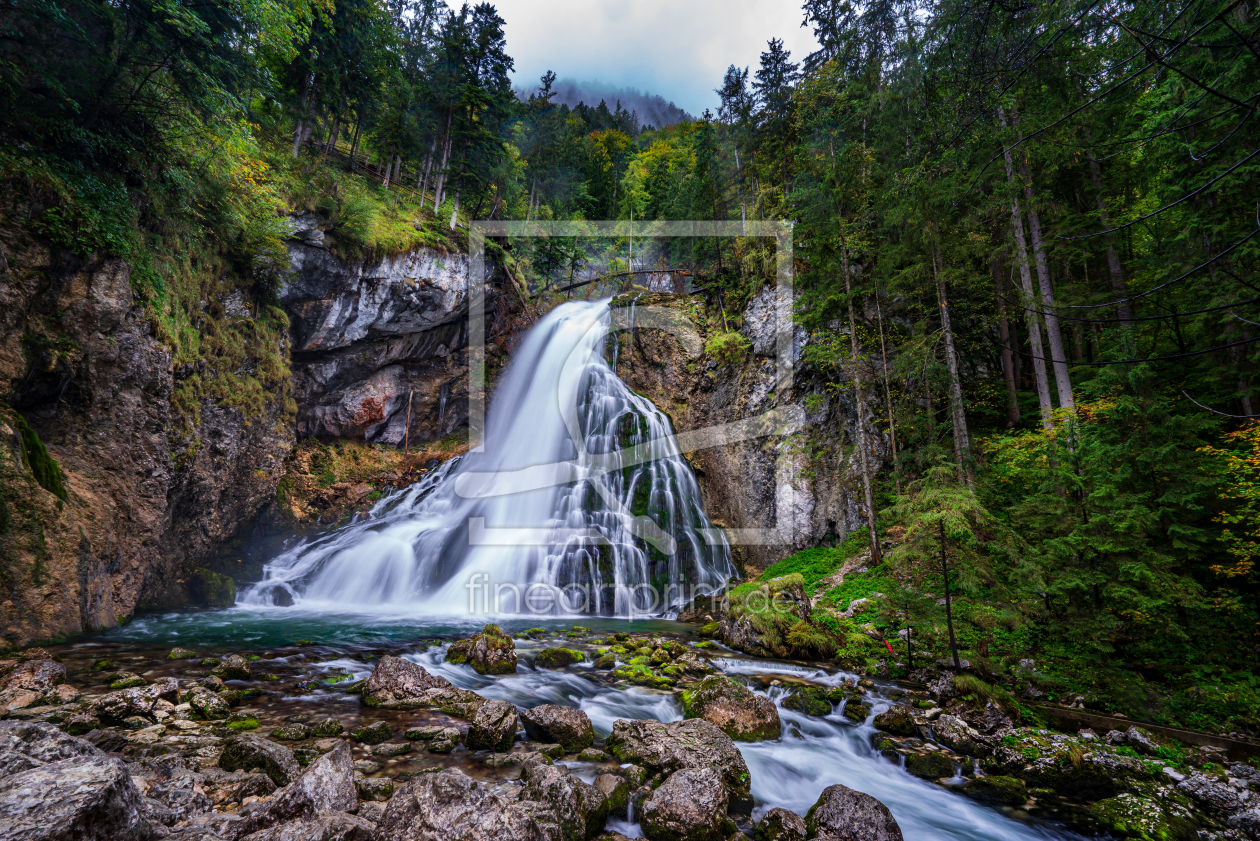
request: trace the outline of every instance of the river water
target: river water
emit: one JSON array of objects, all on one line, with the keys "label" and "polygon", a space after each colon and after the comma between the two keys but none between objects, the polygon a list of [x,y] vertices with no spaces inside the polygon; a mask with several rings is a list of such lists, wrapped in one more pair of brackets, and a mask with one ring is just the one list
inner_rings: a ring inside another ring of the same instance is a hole
[{"label": "river water", "polygon": [[[443,722],[443,715],[426,711],[394,712],[368,709],[339,685],[311,687],[311,679],[343,674],[365,679],[380,653],[399,654],[467,689],[526,708],[549,702],[578,707],[589,715],[601,740],[618,719],[681,720],[681,702],[670,692],[616,684],[609,674],[581,664],[565,670],[534,669],[531,655],[543,647],[560,645],[589,650],[595,646],[562,636],[574,621],[502,620],[505,630],[516,632],[538,626],[554,629],[551,640],[516,640],[520,663],[517,674],[489,677],[444,661],[447,639],[479,629],[466,619],[441,620],[374,614],[322,614],[296,609],[235,608],[224,610],[175,613],[142,617],[123,627],[58,651],[70,666],[108,655],[124,667],[129,659],[161,664],[161,653],[176,644],[221,653],[232,650],[259,654],[254,673],[272,672],[276,680],[256,683],[266,694],[248,707],[266,724],[298,711],[340,718],[348,727],[383,719],[400,727]],[[784,731],[778,740],[737,744],[751,771],[755,819],[772,807],[783,807],[804,815],[826,786],[839,783],[874,796],[890,808],[908,839],[966,839],[970,841],[1022,841],[1081,838],[1072,832],[979,804],[945,786],[918,779],[871,749],[872,725],[850,723],[839,711],[820,719],[779,707]],[[759,659],[720,649],[704,652],[721,671],[778,701],[783,689],[768,685],[777,677],[833,686],[857,677],[826,667]],[[430,764],[455,765],[484,780],[498,782],[514,780],[520,769],[486,769],[462,747],[451,755],[415,754],[389,761],[381,773],[414,772]],[[583,617],[577,620],[594,635],[619,631],[696,641],[694,626],[662,620],[632,621]],[[616,816],[609,827],[633,838],[640,835],[636,822]],[[598,765],[568,762],[574,772],[589,780],[609,769]],[[179,674],[163,663],[148,672]],[[888,701],[874,701],[871,716],[887,707]]]}]

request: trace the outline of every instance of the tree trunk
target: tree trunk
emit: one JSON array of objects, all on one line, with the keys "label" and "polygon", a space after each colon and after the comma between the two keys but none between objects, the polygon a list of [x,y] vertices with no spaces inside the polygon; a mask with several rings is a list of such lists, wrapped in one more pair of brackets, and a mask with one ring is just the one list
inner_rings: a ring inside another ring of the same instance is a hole
[{"label": "tree trunk", "polygon": [[737,142],[733,141],[733,145],[737,174],[736,185],[741,211],[741,234],[746,236],[746,220],[747,222],[745,201],[742,192],[742,175]]},{"label": "tree trunk", "polygon": [[853,376],[857,409],[856,429],[857,433],[857,447],[859,451],[864,493],[870,545],[873,565],[882,562],[875,518],[873,495],[873,483],[865,427],[866,409],[860,370],[859,351],[855,313],[852,299],[851,270],[842,226],[840,232],[846,291],[849,299],[848,304]]},{"label": "tree trunk", "polygon": [[435,135],[429,151],[427,155],[424,169],[423,182],[420,186],[421,192],[421,208],[425,205],[424,193],[427,189],[432,166],[438,142],[438,138],[436,134]]},{"label": "tree trunk", "polygon": [[453,120],[453,107],[448,110],[448,115],[443,146],[442,159],[438,169],[434,201],[434,212],[436,213],[442,202],[442,196],[445,184],[452,140],[451,133],[451,128]]},{"label": "tree trunk", "polygon": [[896,493],[900,495],[901,491],[899,467],[897,459],[897,447],[893,407],[891,396],[888,366],[888,357],[882,323],[882,314],[878,292],[876,296],[877,321],[879,326],[882,364],[887,413],[890,430],[891,452],[893,464]]},{"label": "tree trunk", "polygon": [[950,646],[954,667],[961,671],[961,662],[958,655],[956,640],[952,620],[952,599],[949,587],[949,574],[946,550],[946,544],[943,520],[938,522],[942,570],[943,576],[945,605],[948,631]]},{"label": "tree trunk", "polygon": [[991,262],[998,307],[998,320],[1002,365],[1007,397],[1007,429],[1014,429],[1019,425],[1020,415],[1015,375],[1014,360],[1009,324],[1006,312],[1006,292],[1000,260],[995,256]]},{"label": "tree trunk", "polygon": [[943,260],[938,243],[934,243],[933,248],[937,290],[945,343],[946,360],[950,383],[950,412],[957,460],[967,486],[971,487],[973,483],[970,445],[963,400],[961,392],[959,370],[948,306],[948,299],[943,274]]},{"label": "tree trunk", "polygon": [[1088,159],[1091,178],[1095,191],[1095,199],[1102,227],[1106,232],[1105,237],[1108,249],[1108,263],[1111,290],[1117,296],[1117,317],[1123,321],[1127,327],[1132,317],[1130,302],[1124,300],[1127,290],[1124,281],[1114,233],[1110,231],[1110,224],[1103,196],[1100,171],[1098,163],[1091,152],[1088,152]]},{"label": "tree trunk", "polygon": [[1024,184],[1024,192],[1028,205],[1027,213],[1044,313],[1045,324],[1050,346],[1052,364],[1061,408],[1071,409],[1074,405],[1069,369],[1067,365],[1060,326],[1054,303],[1052,284],[1042,238],[1039,216],[1034,207],[1034,194],[1030,173],[1025,160],[1021,160],[1021,173]]},{"label": "tree trunk", "polygon": [[[1046,429],[1053,429],[1053,409],[1041,339],[1040,326],[1032,284],[1027,248],[1023,228],[1022,215],[1017,196],[1012,192],[1011,199],[1012,223],[1020,272],[1022,299],[1032,360],[1034,379],[1039,401],[1042,427]],[[1014,189],[1015,183],[1012,157],[1008,149],[1004,149],[1004,158],[1008,182]],[[997,112],[1000,125],[1005,128],[1006,123],[1001,107]]]}]

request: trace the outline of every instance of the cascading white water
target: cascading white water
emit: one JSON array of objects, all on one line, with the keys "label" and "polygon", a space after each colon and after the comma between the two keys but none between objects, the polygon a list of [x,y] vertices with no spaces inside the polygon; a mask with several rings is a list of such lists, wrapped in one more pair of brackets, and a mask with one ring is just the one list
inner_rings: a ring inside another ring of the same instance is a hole
[{"label": "cascading white water", "polygon": [[704,514],[695,475],[679,450],[667,418],[651,402],[629,390],[603,358],[611,318],[608,302],[579,302],[559,306],[528,333],[501,380],[488,416],[484,451],[473,452],[377,503],[366,518],[293,547],[265,566],[263,581],[241,593],[240,605],[411,611],[440,615],[473,613],[634,615],[667,614],[698,592],[716,592],[734,575],[728,544]]}]

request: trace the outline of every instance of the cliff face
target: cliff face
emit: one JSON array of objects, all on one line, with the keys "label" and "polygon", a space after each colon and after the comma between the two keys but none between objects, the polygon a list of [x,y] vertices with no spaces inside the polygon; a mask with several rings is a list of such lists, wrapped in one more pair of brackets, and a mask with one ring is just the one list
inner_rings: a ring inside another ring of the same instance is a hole
[{"label": "cliff face", "polygon": [[[615,324],[620,324],[617,373],[634,389],[648,397],[670,416],[679,434],[750,421],[756,432],[736,442],[704,447],[688,454],[701,486],[705,508],[715,523],[729,530],[747,529],[774,530],[777,534],[753,538],[760,542],[733,545],[733,557],[749,572],[760,570],[797,550],[837,541],[865,525],[861,512],[861,476],[859,456],[854,449],[856,406],[826,395],[823,378],[803,362],[804,329],[797,327],[793,339],[791,386],[780,380],[775,360],[776,313],[790,313],[768,287],[754,297],[745,311],[743,332],[751,347],[744,359],[723,365],[704,354],[704,343],[715,320],[705,314],[701,298],[652,293],[615,299]],[[879,462],[888,458],[887,443],[879,438],[873,454]]]},{"label": "cliff face", "polygon": [[[390,259],[349,263],[330,254],[299,218],[290,250],[294,277],[279,292],[283,315],[235,292],[207,295],[191,321],[206,335],[257,337],[240,343],[228,366],[232,381],[251,384],[253,397],[228,397],[222,358],[203,357],[177,363],[169,341],[157,335],[154,318],[133,296],[130,266],[114,259],[75,259],[31,235],[28,226],[0,221],[0,456],[0,647],[114,626],[141,607],[187,604],[189,571],[219,554],[272,502],[297,438],[345,438],[396,445],[404,441],[409,401],[412,443],[436,440],[467,421],[467,260],[427,251]],[[502,299],[489,290],[489,337],[500,327],[492,318]],[[49,481],[41,443],[61,475],[60,484]],[[289,331],[259,328],[266,317],[282,326],[287,314]]]}]

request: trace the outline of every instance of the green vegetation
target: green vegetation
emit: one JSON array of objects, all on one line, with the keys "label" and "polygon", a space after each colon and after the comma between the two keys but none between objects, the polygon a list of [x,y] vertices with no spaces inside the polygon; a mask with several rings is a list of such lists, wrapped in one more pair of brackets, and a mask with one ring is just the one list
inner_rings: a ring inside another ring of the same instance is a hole
[{"label": "green vegetation", "polygon": [[751,348],[751,343],[743,334],[736,332],[722,332],[713,334],[706,342],[704,350],[707,354],[723,364],[728,365],[737,363],[743,360]]},{"label": "green vegetation", "polygon": [[[35,479],[40,486],[63,501],[68,498],[64,482],[64,475],[58,463],[51,455],[35,431],[31,428],[20,414],[14,413],[12,415],[18,428],[27,462]],[[7,530],[7,504],[6,506],[6,532]]]}]

